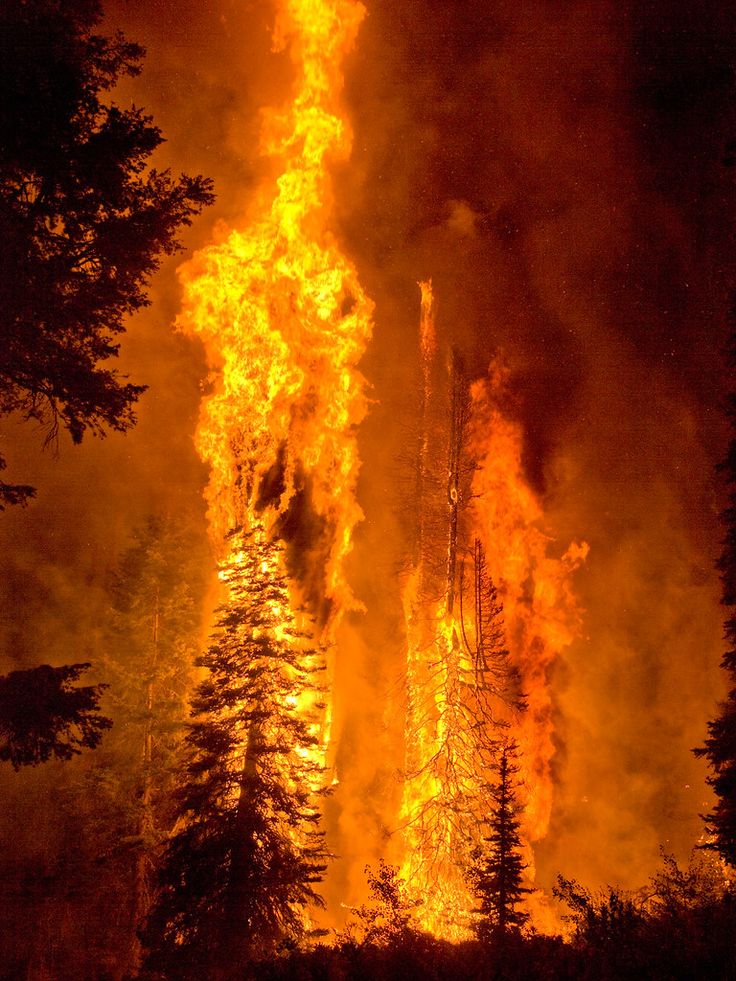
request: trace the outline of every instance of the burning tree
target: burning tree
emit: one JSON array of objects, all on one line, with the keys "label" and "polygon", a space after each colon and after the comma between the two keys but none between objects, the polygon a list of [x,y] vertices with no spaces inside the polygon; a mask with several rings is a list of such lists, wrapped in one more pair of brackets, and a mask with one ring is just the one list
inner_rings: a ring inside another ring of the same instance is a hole
[{"label": "burning tree", "polygon": [[521,682],[518,668],[511,663],[509,653],[505,645],[503,618],[503,607],[498,597],[498,592],[489,571],[484,547],[480,539],[476,538],[473,547],[472,567],[473,571],[473,611],[469,628],[466,623],[465,608],[465,564],[461,564],[459,593],[460,607],[460,627],[464,648],[470,659],[472,676],[467,682],[470,695],[477,704],[476,715],[484,718],[491,725],[497,725],[499,720],[492,714],[493,698],[520,710],[526,707],[520,689]]},{"label": "burning tree", "polygon": [[[429,891],[422,922],[450,936],[460,935],[471,904],[463,870],[479,840],[482,815],[481,793],[493,760],[499,725],[507,724],[502,716],[522,707],[518,677],[505,646],[501,604],[488,569],[482,542],[473,536],[471,514],[472,482],[477,466],[468,439],[471,416],[470,387],[461,355],[453,349],[444,378],[436,369],[431,284],[423,282],[420,330],[424,392],[420,405],[420,431],[415,468],[419,515],[416,527],[417,542],[405,590],[408,642],[407,679],[408,699],[406,780],[402,815],[407,856],[402,872],[416,894]],[[429,432],[442,432],[444,439],[429,439]]]},{"label": "burning tree", "polygon": [[509,741],[502,744],[496,766],[497,782],[488,788],[493,807],[489,822],[490,834],[484,838],[485,848],[479,850],[476,862],[469,872],[469,877],[479,901],[478,918],[475,927],[479,939],[488,940],[521,928],[528,921],[528,913],[518,908],[525,894],[532,891],[522,885],[522,879],[525,868],[519,850],[521,843],[518,805],[515,794],[516,787],[514,778],[518,773],[516,743]]},{"label": "burning tree", "polygon": [[304,908],[323,904],[315,889],[325,869],[323,835],[318,829],[318,801],[322,783],[317,716],[321,707],[316,675],[322,666],[320,653],[307,647],[306,638],[296,629],[285,579],[279,569],[280,551],[259,532],[236,545],[220,575],[229,587],[229,602],[220,610],[219,633],[200,663],[210,674],[199,686],[193,704],[194,719],[188,739],[192,752],[180,798],[180,828],[167,844],[160,879],[161,891],[146,928],[145,941],[149,951],[144,965],[149,977],[228,978],[244,963],[269,955],[283,942],[297,940],[306,933]]}]

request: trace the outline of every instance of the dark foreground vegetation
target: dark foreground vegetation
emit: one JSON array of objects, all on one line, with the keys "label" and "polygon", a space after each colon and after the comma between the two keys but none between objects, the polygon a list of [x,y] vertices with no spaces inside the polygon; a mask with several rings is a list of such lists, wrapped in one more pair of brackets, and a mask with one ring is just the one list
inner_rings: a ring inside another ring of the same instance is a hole
[{"label": "dark foreground vegetation", "polygon": [[612,889],[593,895],[561,877],[555,891],[559,900],[565,904],[570,934],[567,939],[511,930],[488,933],[485,939],[456,944],[440,942],[404,926],[398,930],[386,929],[361,942],[346,936],[333,946],[319,946],[308,952],[292,951],[234,976],[265,981],[333,981],[340,979],[374,979],[443,981],[447,979],[493,979],[513,981],[536,979],[577,979],[595,981],[634,979],[736,979],[736,893],[723,877],[723,866],[697,852],[688,870],[681,870],[670,856],[665,856],[663,869],[646,889],[629,895]]},{"label": "dark foreground vegetation", "polygon": [[342,979],[389,981],[468,979],[472,981],[531,981],[535,979],[580,979],[584,981],[628,980],[636,978],[660,979],[730,979],[736,976],[736,958],[733,952],[733,933],[736,923],[730,910],[719,922],[720,933],[713,945],[708,927],[697,938],[689,937],[691,945],[686,948],[672,938],[666,947],[660,946],[662,937],[655,929],[645,936],[609,937],[605,942],[566,944],[560,938],[540,936],[510,938],[502,944],[481,945],[477,941],[454,945],[422,938],[409,943],[387,947],[321,947],[307,954],[293,954],[243,973],[240,977],[265,981],[335,981]]},{"label": "dark foreground vegetation", "polygon": [[[564,938],[538,935],[529,926],[515,791],[515,745],[498,737],[482,811],[489,818],[467,876],[478,901],[470,941],[451,945],[417,929],[418,900],[407,900],[396,871],[383,864],[368,873],[373,898],[338,935],[316,939],[304,930],[302,913],[319,904],[319,883],[330,857],[320,832],[321,770],[308,756],[316,737],[296,705],[307,694],[319,708],[321,659],[290,622],[277,542],[243,545],[249,559],[224,572],[232,591],[209,649],[199,656],[203,564],[177,523],[150,519],[106,583],[87,643],[94,661],[12,672],[0,677],[0,762],[19,770],[43,763],[51,768],[48,782],[23,772],[4,797],[0,844],[0,981],[294,981],[358,979],[736,979],[736,888],[731,874],[736,852],[736,440],[722,468],[732,493],[724,518],[726,537],[720,562],[728,646],[722,663],[731,689],[699,752],[707,759],[716,801],[706,818],[711,852],[697,852],[686,871],[665,855],[661,872],[638,892],[590,892],[561,876],[555,892],[568,927]],[[0,413],[43,426],[47,442],[66,429],[73,439],[130,429],[141,389],[110,369],[127,316],[148,303],[146,286],[161,260],[178,249],[178,231],[213,200],[209,180],[156,172],[147,162],[163,137],[139,109],[122,109],[105,98],[120,77],[137,73],[142,52],[136,44],[95,34],[102,15],[97,0],[11,0],[0,11],[5,141],[0,149],[2,271],[0,275]],[[0,482],[0,507],[28,502],[33,487]],[[76,687],[80,673],[92,666],[92,685]],[[736,395],[730,396],[729,415],[736,422]],[[78,761],[79,749],[97,750]]]}]

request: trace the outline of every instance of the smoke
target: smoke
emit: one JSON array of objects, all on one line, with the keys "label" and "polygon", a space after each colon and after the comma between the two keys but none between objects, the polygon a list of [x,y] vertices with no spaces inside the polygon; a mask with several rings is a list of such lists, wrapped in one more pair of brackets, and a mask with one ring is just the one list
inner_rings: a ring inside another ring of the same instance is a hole
[{"label": "smoke", "polygon": [[642,883],[657,864],[659,843],[683,855],[700,835],[707,798],[702,765],[692,758],[719,695],[720,615],[713,562],[718,551],[718,495],[713,467],[722,452],[723,324],[732,265],[732,190],[720,157],[732,131],[734,34],[715,3],[695,13],[588,1],[576,3],[371,4],[348,80],[355,137],[354,157],[341,174],[344,236],[377,305],[374,343],[364,362],[379,404],[363,429],[367,523],[353,562],[367,580],[365,556],[384,552],[402,536],[386,503],[387,474],[401,454],[404,392],[416,384],[418,279],[433,278],[441,344],[459,344],[479,376],[499,351],[511,372],[504,412],[524,426],[526,476],[543,496],[548,531],[560,553],[577,537],[591,543],[590,558],[576,578],[586,634],[555,668],[552,680],[557,716],[556,801],[550,835],[537,849],[538,875],[547,886],[559,869],[595,886],[603,882]]},{"label": "smoke", "polygon": [[[346,100],[355,134],[352,159],[336,168],[336,201],[343,243],[376,307],[374,339],[362,365],[375,403],[359,434],[363,462],[358,496],[365,515],[350,562],[352,585],[367,610],[341,627],[334,725],[339,786],[328,805],[338,854],[350,854],[329,885],[334,899],[359,900],[362,864],[389,849],[399,790],[402,620],[397,586],[403,544],[401,462],[418,382],[419,279],[433,278],[440,345],[459,345],[477,378],[499,352],[511,372],[504,412],[524,428],[526,476],[544,500],[547,529],[560,555],[574,538],[590,542],[590,557],[577,577],[585,633],[552,672],[557,745],[556,796],[550,834],[536,849],[539,878],[547,886],[557,870],[590,883],[638,884],[653,870],[660,841],[683,853],[701,832],[698,814],[707,809],[703,766],[691,757],[719,696],[720,616],[714,563],[719,535],[714,464],[722,453],[723,312],[733,271],[733,191],[720,157],[734,130],[734,29],[717,0],[673,12],[672,5],[561,0],[557,2],[367,0],[368,15],[348,65]],[[78,658],[85,629],[94,630],[95,602],[105,571],[147,512],[166,509],[204,534],[202,491],[206,476],[191,444],[205,370],[201,347],[171,330],[180,300],[172,259],[154,280],[151,309],[136,317],[123,341],[123,365],[133,381],[148,383],[135,431],[73,448],[62,438],[59,459],[37,451],[36,433],[6,428],[13,479],[37,482],[38,501],[0,519],[0,537],[7,557],[2,596],[6,666]],[[186,235],[187,250],[209,242],[217,221],[240,223],[272,166],[258,156],[261,106],[280,104],[288,91],[289,65],[271,50],[269,5],[185,0],[159,4],[108,3],[108,22],[148,48],[145,72],[116,95],[147,107],[167,137],[160,165],[214,177],[219,201]]]}]

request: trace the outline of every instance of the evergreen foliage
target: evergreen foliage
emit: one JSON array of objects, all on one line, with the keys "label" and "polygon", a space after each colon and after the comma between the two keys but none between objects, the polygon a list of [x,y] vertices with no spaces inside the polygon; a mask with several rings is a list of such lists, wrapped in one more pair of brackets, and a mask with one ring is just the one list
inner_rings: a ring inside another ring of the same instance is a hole
[{"label": "evergreen foliage", "polygon": [[167,803],[174,772],[181,762],[181,750],[198,649],[204,561],[190,535],[171,519],[152,515],[133,536],[133,544],[123,555],[109,583],[109,618],[103,635],[100,671],[109,683],[106,701],[115,724],[100,761],[121,775],[120,795],[159,816],[139,819],[142,824],[154,823],[153,839],[168,831],[171,806]]},{"label": "evergreen foliage", "polygon": [[160,877],[160,893],[145,931],[147,977],[184,979],[229,978],[245,964],[268,957],[285,944],[298,942],[306,933],[305,908],[323,904],[315,889],[324,871],[325,849],[319,822],[318,798],[321,788],[318,717],[322,707],[315,679],[322,660],[293,622],[277,546],[253,537],[234,542],[231,560],[220,573],[229,588],[229,599],[220,611],[218,634],[199,663],[209,671],[193,698],[193,721],[187,740],[191,755],[179,796],[179,826],[167,845]]},{"label": "evergreen foliage", "polygon": [[207,567],[205,543],[192,536],[182,522],[152,517],[138,530],[112,571],[104,592],[90,595],[101,630],[88,637],[98,675],[107,681],[100,706],[114,724],[97,750],[62,765],[47,765],[45,774],[18,774],[12,782],[13,793],[4,795],[6,817],[15,827],[13,846],[1,842],[0,879],[12,901],[4,910],[0,948],[15,966],[15,977],[72,978],[76,981],[121,981],[137,971],[139,960],[137,932],[148,908],[162,844],[173,828],[172,784],[182,763],[182,746],[195,659],[199,650],[202,579]]},{"label": "evergreen foliage", "polygon": [[99,812],[108,816],[108,828],[100,834],[98,860],[119,881],[121,904],[127,915],[127,964],[136,967],[139,953],[136,935],[148,912],[154,889],[154,874],[162,845],[173,827],[175,816],[171,796],[177,772],[183,764],[183,740],[199,638],[203,562],[190,535],[172,520],[153,515],[133,536],[134,542],[122,557],[109,583],[110,607],[99,668],[109,683],[106,703],[115,724],[88,780]]},{"label": "evergreen foliage", "polygon": [[99,703],[104,685],[74,686],[80,675],[90,667],[89,662],[55,667],[42,665],[32,669],[15,671],[0,677],[0,761],[10,762],[14,768],[46,762],[52,757],[67,761],[84,749],[97,747],[105,730],[111,728],[111,720],[99,713]]},{"label": "evergreen foliage", "polygon": [[501,745],[496,765],[497,782],[489,787],[491,810],[489,821],[490,834],[483,839],[487,847],[481,848],[469,873],[470,880],[478,900],[476,932],[480,940],[484,940],[521,929],[528,922],[528,913],[518,907],[530,890],[522,885],[524,866],[519,850],[521,843],[514,779],[519,770],[516,764],[517,750],[515,743],[508,741]]},{"label": "evergreen foliage", "polygon": [[[708,735],[703,746],[695,750],[696,755],[706,757],[712,771],[707,780],[715,792],[716,802],[710,813],[705,816],[706,826],[711,839],[704,847],[715,849],[723,860],[736,868],[736,390],[729,394],[727,409],[732,435],[727,456],[722,466],[729,489],[729,504],[722,515],[726,533],[718,565],[722,584],[722,602],[727,611],[724,627],[725,637],[728,647],[722,661],[722,667],[726,671],[730,690],[716,717],[708,723]],[[733,314],[734,324],[729,353],[730,366],[736,369],[736,305]]]},{"label": "evergreen foliage", "polygon": [[[103,16],[98,0],[6,0],[0,7],[0,240],[0,415],[17,412],[46,426],[47,441],[54,439],[60,425],[79,443],[87,430],[99,436],[111,429],[125,432],[134,422],[133,406],[144,388],[124,381],[106,362],[117,354],[125,317],[149,303],[145,290],[162,257],[178,250],[177,231],[213,199],[210,181],[201,177],[173,176],[148,167],[148,158],[163,140],[160,131],[138,107],[122,108],[103,99],[121,76],[139,74],[143,49],[118,34],[110,38],[93,33]],[[25,502],[34,488],[0,483],[0,506]]]}]

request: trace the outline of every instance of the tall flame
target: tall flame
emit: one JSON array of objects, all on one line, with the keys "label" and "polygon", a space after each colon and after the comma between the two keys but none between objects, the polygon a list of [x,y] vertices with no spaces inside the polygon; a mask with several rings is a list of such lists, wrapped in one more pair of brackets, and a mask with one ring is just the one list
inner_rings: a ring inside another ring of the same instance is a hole
[{"label": "tall flame", "polygon": [[[400,819],[405,849],[402,871],[411,893],[422,902],[417,918],[425,929],[451,940],[467,935],[474,903],[466,873],[475,850],[482,844],[488,781],[493,778],[494,748],[502,738],[512,737],[520,746],[523,782],[519,790],[530,880],[534,879],[531,843],[546,835],[552,803],[551,761],[553,754],[551,697],[547,677],[551,662],[575,637],[581,623],[570,578],[587,553],[587,545],[572,544],[560,559],[551,556],[541,503],[527,482],[522,465],[523,435],[519,426],[505,418],[500,408],[504,373],[493,367],[488,378],[466,386],[459,357],[453,356],[449,379],[438,380],[432,288],[421,282],[420,353],[423,385],[417,446],[417,538],[404,587],[404,607],[407,625],[407,729],[404,795]],[[431,428],[435,448],[442,433],[446,448],[433,454],[428,435]],[[474,576],[474,587],[468,591],[468,576]]]},{"label": "tall flame", "polygon": [[477,382],[472,389],[474,419],[471,439],[479,464],[473,480],[475,530],[485,545],[490,573],[498,587],[504,611],[507,644],[519,671],[528,709],[515,720],[514,733],[521,750],[524,798],[524,828],[529,842],[543,838],[548,830],[553,798],[551,763],[554,754],[552,704],[548,673],[556,657],[578,636],[582,620],[573,589],[572,574],[586,560],[588,543],[572,542],[559,559],[550,555],[551,540],[545,528],[542,504],[525,479],[522,461],[523,437],[520,426],[505,418],[498,405],[504,383],[503,372],[492,369],[489,379]]},{"label": "tall flame", "polygon": [[352,135],[340,109],[343,58],[353,45],[365,9],[353,0],[280,0],[274,34],[274,49],[289,51],[294,68],[294,97],[286,108],[264,112],[263,149],[284,162],[271,199],[244,229],[232,229],[220,243],[207,246],[180,269],[185,303],[179,326],[203,340],[210,369],[211,392],[203,401],[196,438],[198,450],[211,467],[208,496],[211,527],[216,543],[233,527],[261,522],[271,527],[300,500],[318,522],[322,564],[316,591],[331,604],[327,617],[332,631],[341,614],[355,603],[343,575],[343,562],[350,549],[353,529],[362,516],[354,494],[359,464],[354,428],[366,411],[363,379],[356,367],[371,335],[372,304],[361,289],[355,268],[342,253],[331,227],[330,162],[349,155]]},{"label": "tall flame", "polygon": [[[354,495],[360,463],[354,430],[366,412],[365,381],[356,367],[372,333],[372,304],[361,289],[356,270],[341,251],[331,225],[331,163],[350,154],[351,134],[340,108],[343,58],[353,45],[365,9],[353,0],[278,0],[273,48],[288,51],[294,70],[293,97],[286,107],[263,112],[262,149],[277,161],[282,172],[274,184],[254,201],[253,217],[196,254],[179,272],[184,295],[180,329],[203,340],[209,369],[209,390],[202,402],[195,444],[211,470],[207,495],[211,534],[224,568],[248,563],[241,536],[227,533],[243,526],[258,547],[281,538],[277,570],[262,569],[264,578],[276,572],[286,581],[292,621],[326,650],[332,646],[343,613],[357,606],[342,568],[361,512]],[[318,745],[296,746],[293,751],[323,773],[331,726],[331,661],[321,707]],[[283,710],[298,712],[314,735],[314,705],[311,697],[297,695]],[[290,759],[283,759],[281,778],[288,789]],[[298,829],[285,827],[283,831],[298,842]],[[229,608],[237,601],[231,591],[224,604]]]},{"label": "tall flame", "polygon": [[[349,155],[351,134],[341,111],[342,61],[354,42],[365,9],[353,0],[279,0],[273,46],[290,54],[294,70],[294,93],[288,106],[264,112],[263,150],[280,163],[280,177],[255,203],[254,217],[196,254],[180,271],[185,298],[180,328],[204,341],[210,375],[196,436],[198,450],[211,469],[207,495],[213,540],[219,547],[230,530],[244,525],[262,542],[280,537],[287,543],[281,570],[289,575],[293,609],[305,599],[325,645],[334,643],[343,613],[357,607],[343,569],[361,513],[355,494],[359,460],[355,431],[366,412],[365,382],[356,367],[371,337],[372,304],[361,289],[354,265],[342,254],[332,227],[330,163]],[[440,364],[431,282],[421,283],[421,366],[423,383],[416,462],[416,538],[403,594],[407,625],[407,750],[401,822],[406,856],[402,868],[409,890],[424,900],[421,924],[436,934],[456,939],[466,931],[473,903],[464,874],[469,856],[479,839],[485,787],[499,719],[516,735],[526,758],[525,831],[529,843],[545,834],[551,805],[551,723],[546,671],[555,654],[573,637],[578,619],[569,577],[585,550],[574,546],[560,560],[549,557],[541,505],[526,482],[521,465],[522,433],[500,411],[493,381],[467,386],[458,354],[447,373]],[[508,658],[529,703],[520,715],[493,680],[487,658]],[[493,604],[479,597],[493,580],[503,604],[508,652],[482,650],[482,631],[498,632]],[[473,566],[475,601],[464,606],[464,570]],[[225,563],[243,562],[234,537]],[[328,739],[331,693],[328,689],[322,756]],[[446,449],[436,434],[448,432]]]}]

